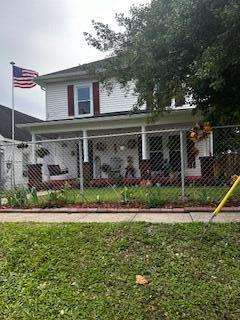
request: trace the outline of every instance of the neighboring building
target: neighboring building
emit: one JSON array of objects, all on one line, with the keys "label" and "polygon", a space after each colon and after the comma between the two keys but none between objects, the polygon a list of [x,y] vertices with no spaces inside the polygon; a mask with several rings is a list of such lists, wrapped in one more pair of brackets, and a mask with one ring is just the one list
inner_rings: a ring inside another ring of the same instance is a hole
[{"label": "neighboring building", "polygon": [[[99,173],[99,163],[115,167],[118,160],[121,175],[124,177],[129,155],[135,169],[135,178],[142,178],[147,169],[155,177],[164,175],[162,168],[164,162],[168,162],[172,167],[176,162],[179,170],[180,162],[180,143],[179,132],[158,133],[153,136],[145,133],[149,131],[168,129],[189,128],[201,119],[198,114],[193,115],[191,103],[187,102],[180,106],[176,106],[173,100],[170,107],[171,112],[167,113],[157,121],[151,124],[147,124],[147,112],[145,104],[139,111],[130,115],[129,111],[137,101],[137,97],[129,84],[130,88],[127,92],[113,79],[113,87],[110,93],[95,78],[89,70],[101,70],[104,60],[87,64],[45,75],[40,76],[35,80],[46,91],[46,121],[20,125],[19,127],[27,129],[31,132],[33,142],[36,135],[48,135],[54,138],[81,137],[120,133],[139,132],[139,138],[134,136],[122,136],[117,139],[113,138],[108,140],[106,149],[99,147],[100,138],[92,140],[90,144],[88,139],[84,139],[83,148],[84,174],[91,180],[108,177],[103,173]],[[209,155],[212,151],[211,139],[189,144],[185,133],[183,146],[186,157],[185,164],[185,177],[201,177],[201,169],[199,157]],[[51,152],[51,164],[69,168],[69,178],[73,179],[79,177],[78,156],[69,157],[66,163],[66,156],[72,152],[66,145],[65,149]],[[132,146],[118,152],[120,146],[127,146],[129,139]],[[193,159],[193,147],[198,150]],[[169,144],[175,145],[170,151]],[[187,156],[191,157],[189,162]]]},{"label": "neighboring building", "polygon": [[[12,173],[15,172],[15,181],[16,185],[27,185],[27,164],[31,162],[31,158],[32,154],[31,147],[22,149],[20,149],[15,146],[14,152],[15,156],[15,161],[14,170],[12,170],[12,145],[11,147],[12,139],[12,109],[4,106],[0,105],[0,187],[5,187],[9,188],[12,183]],[[36,122],[40,122],[41,120],[30,116],[19,111],[15,111],[15,142],[16,144],[31,140],[31,134],[26,130],[22,128],[18,128],[17,124],[31,123]]]}]

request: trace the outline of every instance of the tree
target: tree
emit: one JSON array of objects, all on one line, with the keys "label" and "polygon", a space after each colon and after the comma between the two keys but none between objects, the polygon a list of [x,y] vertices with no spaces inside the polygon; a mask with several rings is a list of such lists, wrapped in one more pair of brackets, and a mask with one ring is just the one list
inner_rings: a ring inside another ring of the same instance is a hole
[{"label": "tree", "polygon": [[135,84],[135,90],[138,95],[137,107],[141,105],[146,101],[153,116],[157,116],[167,109],[170,100],[173,96],[192,95],[194,102],[205,117],[219,123],[235,123],[240,121],[240,18],[240,0],[153,0],[150,4],[131,8],[128,17],[121,14],[116,15],[116,19],[120,27],[120,31],[115,31],[107,25],[100,22],[93,22],[96,34],[84,33],[89,44],[113,57],[107,60],[104,66],[104,71],[98,74],[107,85],[107,79],[114,76],[123,86],[127,86],[129,80],[133,80]]}]

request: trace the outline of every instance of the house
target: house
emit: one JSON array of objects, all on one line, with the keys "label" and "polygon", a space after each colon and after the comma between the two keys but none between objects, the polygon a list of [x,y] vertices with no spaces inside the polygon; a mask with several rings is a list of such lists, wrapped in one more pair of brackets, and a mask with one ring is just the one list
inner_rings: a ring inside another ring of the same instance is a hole
[{"label": "house", "polygon": [[0,188],[10,188],[13,180],[12,175],[14,171],[15,178],[14,179],[16,185],[27,185],[27,175],[26,173],[28,164],[31,160],[32,153],[30,148],[24,148],[24,150],[17,148],[17,144],[27,141],[31,140],[31,135],[28,131],[23,128],[18,128],[17,124],[31,123],[36,122],[40,123],[41,120],[30,116],[19,111],[15,111],[15,147],[14,153],[15,157],[14,166],[14,170],[12,170],[12,137],[12,109],[5,106],[0,105]]},{"label": "house", "polygon": [[[179,176],[181,169],[181,145],[179,129],[184,128],[190,128],[202,118],[197,114],[193,115],[192,109],[193,107],[187,99],[181,106],[176,106],[173,99],[168,113],[152,124],[147,122],[148,115],[146,105],[142,106],[137,112],[129,113],[137,99],[132,83],[129,83],[129,91],[124,90],[115,79],[111,79],[112,91],[110,92],[98,81],[91,70],[100,70],[104,64],[103,60],[36,77],[36,82],[45,90],[46,98],[46,121],[30,123],[19,125],[19,128],[27,129],[31,133],[32,141],[36,142],[36,135],[47,135],[53,139],[61,139],[79,137],[83,137],[83,167],[84,177],[94,185],[100,185],[104,179],[114,179],[118,175],[135,179],[148,178],[158,178],[162,181],[174,173]],[[190,143],[186,132],[183,132],[182,141],[182,151],[184,155],[184,177],[201,177],[201,167],[199,157],[206,156],[212,153],[213,145],[211,136],[204,140]],[[58,147],[48,144],[50,154],[48,158],[48,167],[53,164],[57,168],[67,168],[69,180],[79,177],[79,152],[77,139],[70,143],[60,143]],[[44,172],[45,180],[53,179],[53,174]],[[172,170],[166,170],[166,163]],[[115,138],[114,134],[121,134]],[[193,154],[193,150],[198,151]]]}]

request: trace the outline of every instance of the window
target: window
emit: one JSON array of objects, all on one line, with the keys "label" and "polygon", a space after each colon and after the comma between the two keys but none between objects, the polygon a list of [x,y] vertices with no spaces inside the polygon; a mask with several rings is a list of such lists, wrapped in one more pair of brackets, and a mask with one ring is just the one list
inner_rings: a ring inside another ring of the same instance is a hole
[{"label": "window", "polygon": [[77,107],[77,114],[80,115],[88,115],[92,113],[91,108],[91,90],[90,86],[81,86],[77,87],[77,99],[76,103]]}]

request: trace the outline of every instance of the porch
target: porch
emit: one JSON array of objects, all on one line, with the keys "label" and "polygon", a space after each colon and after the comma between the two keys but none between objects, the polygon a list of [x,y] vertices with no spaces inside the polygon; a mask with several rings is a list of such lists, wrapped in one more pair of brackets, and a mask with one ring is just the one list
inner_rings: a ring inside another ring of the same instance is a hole
[{"label": "porch", "polygon": [[[43,147],[49,151],[40,164],[38,186],[48,189],[61,187],[67,182],[72,186],[79,186],[78,179],[82,177],[85,185],[95,187],[100,187],[112,185],[143,185],[147,183],[154,185],[180,185],[183,178],[187,184],[201,181],[203,175],[201,167],[201,157],[210,157],[213,152],[213,145],[210,137],[206,140],[194,143],[190,140],[186,129],[160,129],[157,127],[150,127],[142,126],[139,128],[133,128],[113,130],[89,131],[85,130],[79,137],[74,137],[64,136],[60,138],[43,142],[39,142],[34,145],[35,153],[39,146]],[[33,166],[32,176],[36,174],[36,166]],[[35,156],[33,163],[36,164],[37,160]],[[37,184],[31,181],[30,185]]]}]

